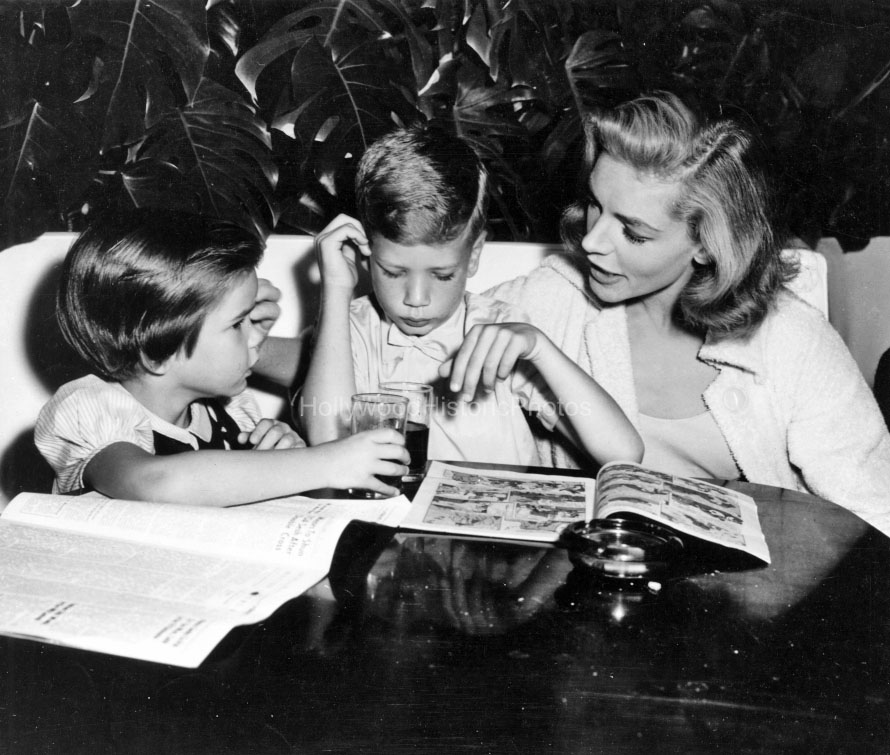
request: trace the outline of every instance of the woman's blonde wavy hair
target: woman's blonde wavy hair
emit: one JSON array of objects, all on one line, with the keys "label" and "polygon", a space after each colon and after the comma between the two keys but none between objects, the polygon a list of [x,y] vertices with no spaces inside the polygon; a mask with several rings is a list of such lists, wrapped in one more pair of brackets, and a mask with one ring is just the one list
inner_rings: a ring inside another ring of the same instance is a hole
[{"label": "woman's blonde wavy hair", "polygon": [[[647,174],[679,182],[682,186],[671,215],[686,224],[690,238],[704,249],[708,262],[696,265],[695,273],[680,297],[676,316],[689,327],[710,332],[712,337],[745,337],[758,327],[776,299],[778,292],[798,271],[795,263],[783,257],[771,222],[772,193],[763,172],[753,136],[730,119],[703,125],[675,95],[658,91],[623,104],[611,110],[589,115],[585,122],[586,149],[584,177],[587,181],[599,157],[604,153]],[[561,227],[567,248],[583,254],[580,243],[586,231],[584,206],[579,203],[566,210]]]}]

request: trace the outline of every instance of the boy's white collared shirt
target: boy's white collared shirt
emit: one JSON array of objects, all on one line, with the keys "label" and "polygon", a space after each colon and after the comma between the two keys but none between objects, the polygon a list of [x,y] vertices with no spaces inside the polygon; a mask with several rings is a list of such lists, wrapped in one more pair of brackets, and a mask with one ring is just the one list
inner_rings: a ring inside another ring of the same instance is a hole
[{"label": "boy's white collared shirt", "polygon": [[448,391],[447,380],[439,377],[438,371],[441,364],[451,358],[463,342],[465,335],[475,324],[499,322],[527,322],[527,318],[509,304],[467,292],[458,308],[444,324],[425,336],[406,335],[385,319],[373,299],[364,296],[352,303],[350,317],[353,363],[357,392],[376,391],[381,383],[391,381],[409,381],[433,384],[435,403],[430,432],[429,459],[478,461],[503,464],[536,465],[540,463],[533,435],[522,409],[537,414],[544,427],[551,431],[558,418],[557,406],[536,371],[523,362],[510,378],[499,383],[493,393],[469,404],[460,401]]}]

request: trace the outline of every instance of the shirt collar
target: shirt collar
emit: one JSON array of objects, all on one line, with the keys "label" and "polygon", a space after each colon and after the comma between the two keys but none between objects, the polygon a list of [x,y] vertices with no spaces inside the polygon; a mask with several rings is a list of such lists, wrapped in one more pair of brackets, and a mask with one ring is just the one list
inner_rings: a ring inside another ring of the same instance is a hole
[{"label": "shirt collar", "polygon": [[465,297],[453,314],[443,323],[428,334],[421,336],[414,336],[403,333],[394,323],[390,323],[387,333],[387,345],[401,348],[413,348],[436,361],[444,362],[451,358],[463,342],[465,334],[466,302]]},{"label": "shirt collar", "polygon": [[[191,436],[195,436],[206,442],[212,438],[212,426],[206,408],[200,401],[193,401],[189,407],[189,424],[186,428],[170,423],[141,404],[139,405],[147,416],[152,429],[172,439],[187,443],[192,444]],[[118,389],[131,397],[133,401],[137,401],[121,383],[110,383]]]},{"label": "shirt collar", "polygon": [[762,325],[748,338],[733,338],[715,339],[709,332],[699,352],[699,357],[702,361],[719,365],[725,365],[737,368],[758,375],[765,372],[765,367],[762,349],[757,347],[761,336]]}]

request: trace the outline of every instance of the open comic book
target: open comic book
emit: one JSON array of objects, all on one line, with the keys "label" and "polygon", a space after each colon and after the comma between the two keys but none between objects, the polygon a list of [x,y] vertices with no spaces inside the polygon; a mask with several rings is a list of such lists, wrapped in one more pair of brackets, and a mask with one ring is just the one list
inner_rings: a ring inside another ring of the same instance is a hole
[{"label": "open comic book", "polygon": [[227,509],[114,500],[90,496],[62,496],[21,493],[10,502],[0,517],[0,633],[83,649],[187,667],[197,667],[232,628],[262,620],[289,599],[297,597],[326,576],[339,538],[349,521],[359,519],[397,527],[410,504],[402,497],[381,501],[316,500],[296,497]]},{"label": "open comic book", "polygon": [[756,503],[750,496],[697,479],[681,477],[649,470],[637,464],[613,462],[603,466],[596,479],[483,469],[433,462],[402,524],[402,528],[542,542],[556,541],[565,527],[572,522],[618,516],[639,516],[668,527],[678,532],[749,553],[768,563],[770,559],[757,514]]}]

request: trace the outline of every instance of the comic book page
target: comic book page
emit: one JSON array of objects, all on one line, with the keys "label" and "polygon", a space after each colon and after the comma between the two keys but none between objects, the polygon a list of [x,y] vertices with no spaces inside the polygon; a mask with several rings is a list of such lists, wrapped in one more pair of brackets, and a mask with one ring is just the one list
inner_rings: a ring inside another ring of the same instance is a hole
[{"label": "comic book page", "polygon": [[588,478],[521,473],[502,470],[479,469],[433,462],[413,501],[412,506],[400,528],[459,534],[544,542],[556,541],[561,531],[570,523],[583,519],[593,503],[594,481]]},{"label": "comic book page", "polygon": [[755,501],[749,496],[699,479],[682,477],[647,469],[637,464],[614,462],[604,466],[598,475],[595,503],[595,515],[599,518],[624,514],[633,514],[647,518],[685,534],[747,552],[769,563],[769,553],[760,525]]}]

